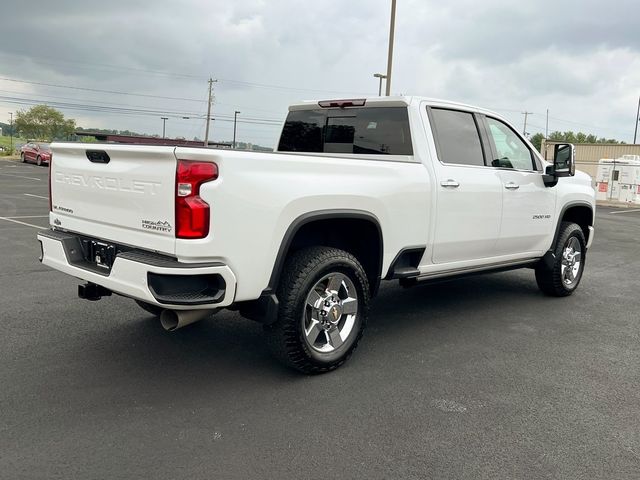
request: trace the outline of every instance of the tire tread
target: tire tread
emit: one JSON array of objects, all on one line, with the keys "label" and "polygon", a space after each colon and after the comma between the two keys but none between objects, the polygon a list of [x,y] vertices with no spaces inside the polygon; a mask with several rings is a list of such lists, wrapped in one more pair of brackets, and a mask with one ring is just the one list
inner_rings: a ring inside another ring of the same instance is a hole
[{"label": "tire tread", "polygon": [[[317,246],[303,249],[293,253],[286,261],[277,290],[277,295],[280,303],[277,321],[273,325],[264,326],[268,345],[275,357],[288,366],[307,374],[319,374],[334,370],[346,362],[355,349],[362,336],[366,322],[369,299],[369,284],[364,270],[356,258],[351,254],[335,248]],[[299,298],[310,275],[324,264],[341,263],[354,269],[357,283],[359,282],[365,298],[360,300],[361,327],[354,342],[344,356],[334,362],[324,364],[320,364],[312,359],[306,352],[297,327],[298,319],[297,310],[299,303]]]},{"label": "tire tread", "polygon": [[576,235],[581,244],[582,250],[582,263],[583,261],[581,276],[584,271],[586,256],[585,240],[584,234],[580,226],[572,222],[562,222],[560,228],[559,235],[553,250],[556,258],[552,269],[541,263],[535,269],[536,282],[541,291],[547,295],[559,297],[569,296],[576,290],[578,285],[571,289],[567,289],[563,283],[561,272],[562,253],[565,244],[572,235]]}]

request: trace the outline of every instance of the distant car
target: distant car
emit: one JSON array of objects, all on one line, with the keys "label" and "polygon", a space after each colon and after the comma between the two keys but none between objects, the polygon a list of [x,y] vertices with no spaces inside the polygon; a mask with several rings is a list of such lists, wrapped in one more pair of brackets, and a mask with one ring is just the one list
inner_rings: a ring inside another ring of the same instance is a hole
[{"label": "distant car", "polygon": [[50,145],[48,143],[30,142],[21,147],[20,152],[21,162],[26,162],[35,163],[40,166],[43,165],[49,165],[51,157]]}]

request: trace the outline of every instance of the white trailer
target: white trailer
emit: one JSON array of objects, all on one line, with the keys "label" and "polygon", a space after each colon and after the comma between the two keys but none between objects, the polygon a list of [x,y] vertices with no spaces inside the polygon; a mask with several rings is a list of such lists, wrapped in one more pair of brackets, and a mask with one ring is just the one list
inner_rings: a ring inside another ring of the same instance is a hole
[{"label": "white trailer", "polygon": [[604,200],[635,204],[640,204],[640,156],[636,155],[625,155],[617,159],[600,159],[596,176],[596,184],[597,200]]}]

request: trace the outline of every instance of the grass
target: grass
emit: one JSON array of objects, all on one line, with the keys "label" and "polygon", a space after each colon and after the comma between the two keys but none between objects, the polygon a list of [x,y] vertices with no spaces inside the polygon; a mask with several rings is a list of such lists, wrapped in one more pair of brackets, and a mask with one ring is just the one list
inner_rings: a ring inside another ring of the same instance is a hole
[{"label": "grass", "polygon": [[[12,153],[9,150],[11,143],[11,136],[0,136],[0,146],[5,147],[6,150],[4,152],[0,152],[0,155],[8,156]],[[13,137],[13,145],[15,150],[17,144],[22,144],[27,143],[27,140],[22,138],[17,137]]]}]

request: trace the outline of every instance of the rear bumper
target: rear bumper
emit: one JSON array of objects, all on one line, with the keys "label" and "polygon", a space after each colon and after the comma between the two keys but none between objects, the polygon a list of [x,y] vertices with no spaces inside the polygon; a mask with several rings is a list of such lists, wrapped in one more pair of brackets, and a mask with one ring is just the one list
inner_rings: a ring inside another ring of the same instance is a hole
[{"label": "rear bumper", "polygon": [[190,264],[178,262],[171,258],[139,251],[133,251],[118,253],[110,271],[104,272],[83,265],[77,259],[78,253],[74,246],[75,236],[58,231],[49,230],[38,233],[37,237],[41,245],[42,253],[41,259],[42,263],[64,273],[101,286],[119,294],[165,308],[179,310],[217,308],[229,306],[233,302],[236,289],[236,277],[228,266],[221,263]]}]

